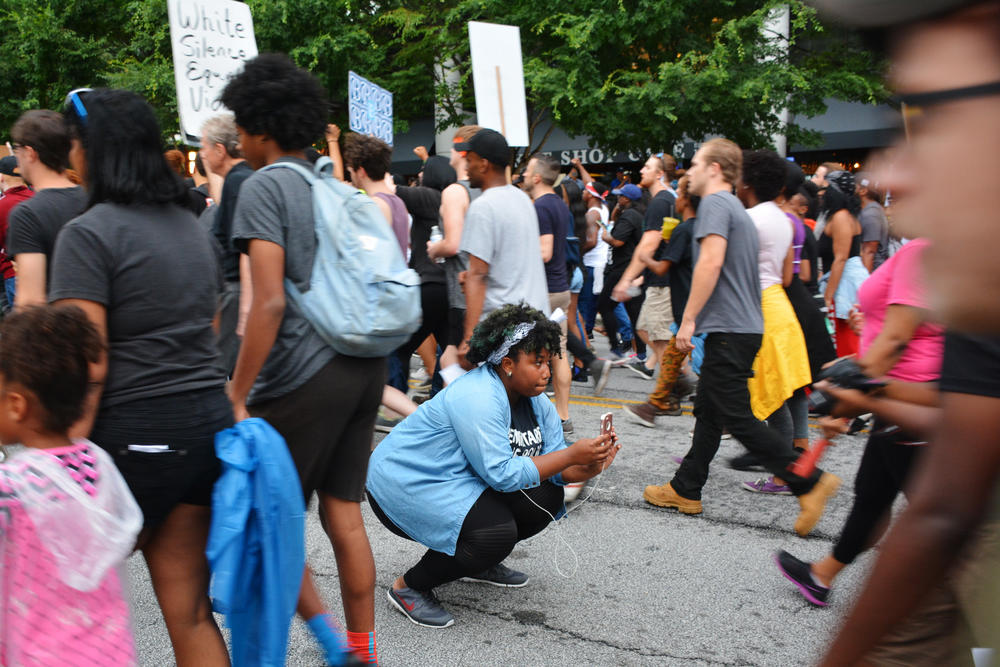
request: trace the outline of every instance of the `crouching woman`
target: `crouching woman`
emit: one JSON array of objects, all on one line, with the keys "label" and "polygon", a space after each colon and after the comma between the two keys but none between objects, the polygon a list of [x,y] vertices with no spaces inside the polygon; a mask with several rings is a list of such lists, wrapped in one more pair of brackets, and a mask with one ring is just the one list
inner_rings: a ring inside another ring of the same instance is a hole
[{"label": "crouching woman", "polygon": [[482,365],[448,386],[395,428],[372,453],[367,481],[368,495],[374,513],[391,532],[429,547],[418,563],[396,580],[388,593],[389,602],[418,626],[447,627],[455,621],[441,605],[432,591],[438,586],[462,578],[505,587],[525,586],[528,577],[501,564],[518,542],[537,534],[564,512],[562,484],[590,479],[613,462],[618,446],[613,433],[567,445],[557,411],[543,394],[550,375],[550,358],[559,352],[559,327],[540,312],[523,305],[507,305],[493,312],[474,329],[468,359]]}]

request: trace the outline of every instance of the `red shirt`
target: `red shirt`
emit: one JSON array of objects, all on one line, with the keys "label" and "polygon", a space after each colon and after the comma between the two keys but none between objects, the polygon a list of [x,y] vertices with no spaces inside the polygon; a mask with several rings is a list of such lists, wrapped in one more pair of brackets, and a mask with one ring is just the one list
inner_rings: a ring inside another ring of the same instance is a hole
[{"label": "red shirt", "polygon": [[20,203],[34,196],[35,192],[25,186],[16,186],[7,190],[0,199],[0,272],[4,279],[16,277],[15,271],[11,259],[6,253],[6,238],[8,230],[8,218],[11,211]]}]

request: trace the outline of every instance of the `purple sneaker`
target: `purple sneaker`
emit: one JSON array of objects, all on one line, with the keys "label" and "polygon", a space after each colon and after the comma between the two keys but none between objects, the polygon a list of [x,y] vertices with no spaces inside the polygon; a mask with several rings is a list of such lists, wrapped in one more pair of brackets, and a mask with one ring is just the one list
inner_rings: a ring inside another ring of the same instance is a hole
[{"label": "purple sneaker", "polygon": [[779,485],[775,484],[772,477],[760,478],[752,482],[746,482],[742,483],[742,488],[750,492],[775,495],[793,495],[791,489],[786,485]]},{"label": "purple sneaker", "polygon": [[683,462],[684,458],[684,457],[677,456],[673,456],[671,457],[674,462],[675,463],[679,465]]}]

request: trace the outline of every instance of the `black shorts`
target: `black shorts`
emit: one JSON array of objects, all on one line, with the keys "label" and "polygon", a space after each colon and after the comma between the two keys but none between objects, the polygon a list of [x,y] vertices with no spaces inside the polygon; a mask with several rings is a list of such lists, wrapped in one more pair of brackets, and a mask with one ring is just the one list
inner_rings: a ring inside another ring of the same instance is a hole
[{"label": "black shorts", "polygon": [[359,502],[363,499],[369,459],[372,447],[374,426],[386,379],[386,363],[384,358],[366,359],[337,355],[302,386],[278,398],[248,406],[249,413],[267,420],[284,438],[295,463],[307,505],[315,490],[343,500]]},{"label": "black shorts", "polygon": [[449,320],[448,324],[449,328],[447,345],[459,346],[463,340],[464,336],[465,318],[466,310],[457,308],[449,308],[448,316]]},{"label": "black shorts", "polygon": [[164,521],[177,504],[211,505],[212,491],[221,469],[214,447],[215,434],[234,425],[232,407],[221,387],[137,400],[101,409],[89,438],[109,453],[127,483],[144,515],[144,528],[154,528]]}]

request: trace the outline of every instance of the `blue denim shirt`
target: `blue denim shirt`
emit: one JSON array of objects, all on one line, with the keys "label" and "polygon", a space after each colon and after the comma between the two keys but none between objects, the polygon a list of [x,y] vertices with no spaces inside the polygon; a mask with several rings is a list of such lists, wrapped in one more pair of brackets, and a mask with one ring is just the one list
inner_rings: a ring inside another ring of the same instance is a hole
[{"label": "blue denim shirt", "polygon": [[[398,425],[377,447],[371,456],[366,486],[388,518],[413,539],[434,550],[453,556],[460,530],[469,510],[488,486],[503,493],[535,487],[541,482],[537,468],[531,459],[513,455],[508,436],[511,420],[509,399],[501,381],[493,368],[486,364],[466,374],[451,384]],[[566,448],[560,419],[550,400],[543,394],[526,400],[531,401],[543,438],[542,455]],[[561,475],[557,475],[550,480],[562,485]]]}]

